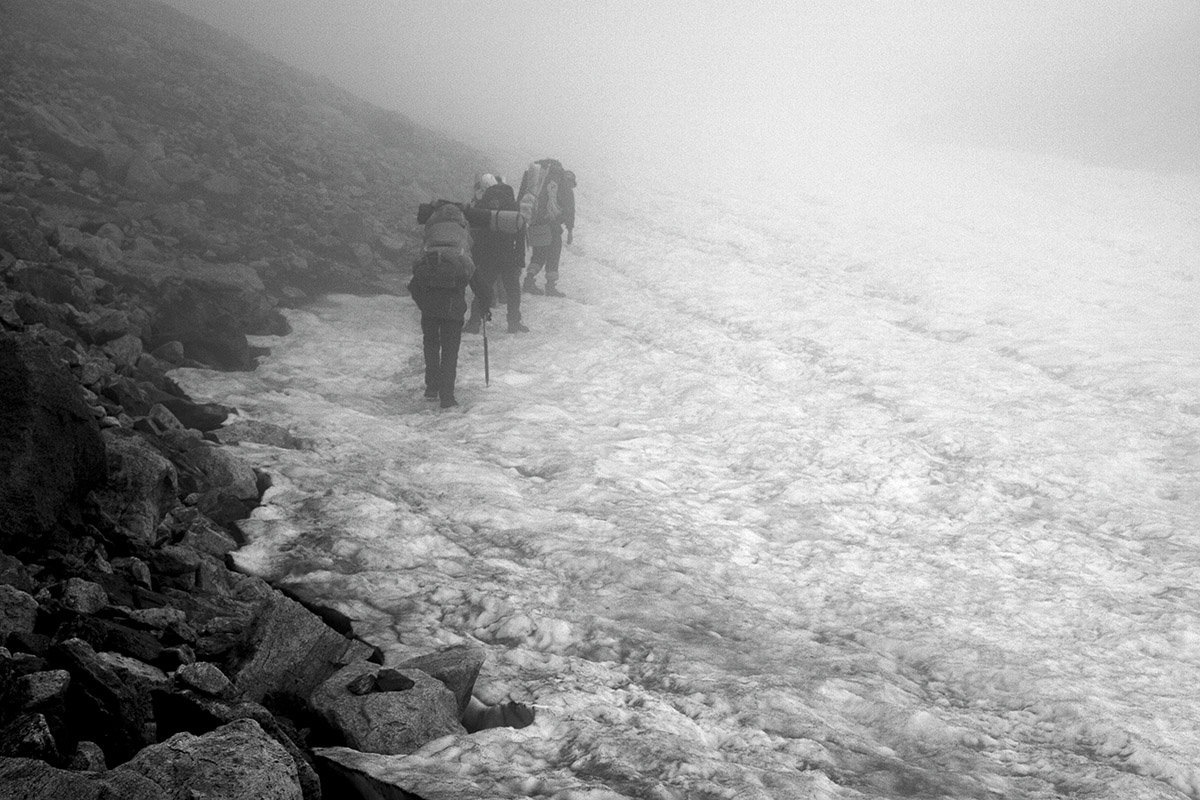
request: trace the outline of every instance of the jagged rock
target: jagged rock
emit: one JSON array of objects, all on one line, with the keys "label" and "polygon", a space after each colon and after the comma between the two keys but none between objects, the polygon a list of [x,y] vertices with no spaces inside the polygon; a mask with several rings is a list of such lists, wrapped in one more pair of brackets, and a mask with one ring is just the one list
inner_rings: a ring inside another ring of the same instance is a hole
[{"label": "jagged rock", "polygon": [[28,593],[35,591],[36,584],[27,566],[20,560],[0,551],[0,585],[6,585],[12,588]]},{"label": "jagged rock", "polygon": [[60,759],[58,747],[45,716],[39,713],[27,713],[18,716],[0,728],[0,756],[11,758],[35,758],[57,763]]},{"label": "jagged rock", "polygon": [[62,362],[61,352],[34,344],[18,334],[0,334],[0,547],[31,544],[39,534],[51,530],[69,504],[77,504],[90,488],[103,483],[106,475],[104,448],[98,427],[82,397],[80,388]]},{"label": "jagged rock", "polygon": [[457,701],[458,717],[462,718],[470,701],[476,680],[484,662],[486,654],[484,650],[467,646],[455,646],[438,652],[420,656],[405,661],[398,665],[400,669],[418,669],[442,682],[454,693]]},{"label": "jagged rock", "polygon": [[241,718],[200,737],[180,732],[163,743],[146,748],[122,768],[137,773],[164,787],[188,786],[203,787],[205,794],[229,800],[302,800],[302,792],[294,762],[285,749],[267,735],[256,721]]},{"label": "jagged rock", "polygon": [[0,325],[13,330],[17,330],[23,327],[25,323],[18,312],[11,296],[5,295],[0,297]]},{"label": "jagged rock", "polygon": [[11,632],[33,632],[37,617],[38,605],[36,600],[26,592],[4,583],[0,583],[0,643]]},{"label": "jagged rock", "polygon": [[54,154],[68,163],[78,167],[94,166],[102,160],[101,152],[92,136],[69,111],[63,108],[38,105],[27,109],[28,117],[38,145],[47,152]]},{"label": "jagged rock", "polygon": [[297,603],[272,590],[267,590],[263,595],[263,604],[255,615],[249,638],[243,647],[253,655],[229,673],[235,684],[249,699],[260,701],[268,693],[306,698],[332,674],[347,663],[370,656],[371,648],[363,643],[348,639],[330,628],[316,616]]},{"label": "jagged rock", "polygon": [[26,259],[43,262],[50,260],[50,248],[29,211],[25,207],[0,204],[0,249],[7,250],[19,259]]},{"label": "jagged rock", "polygon": [[180,540],[181,544],[198,552],[220,557],[237,549],[238,545],[234,538],[208,518],[197,512],[197,517],[189,523]]},{"label": "jagged rock", "polygon": [[117,367],[131,367],[137,363],[138,357],[143,353],[143,346],[139,337],[132,333],[125,333],[117,338],[107,342],[102,346],[102,350],[106,353]]},{"label": "jagged rock", "polygon": [[64,585],[62,600],[65,607],[82,614],[93,614],[109,604],[108,594],[101,585],[78,577],[68,578]]},{"label": "jagged rock", "polygon": [[157,440],[178,469],[181,490],[185,494],[198,493],[197,508],[215,521],[224,523],[245,517],[259,499],[257,476],[252,469],[234,453],[205,440],[195,431],[164,431]]},{"label": "jagged rock", "polygon": [[158,399],[185,427],[195,430],[205,432],[218,428],[229,416],[233,411],[231,407],[216,403],[198,403],[184,397],[163,396]]},{"label": "jagged rock", "polygon": [[465,732],[458,719],[456,698],[444,684],[419,670],[400,670],[401,674],[413,682],[413,687],[403,691],[371,692],[357,696],[348,687],[363,675],[375,675],[381,671],[381,666],[360,660],[341,669],[322,684],[313,694],[311,700],[312,707],[336,730],[341,733],[348,745],[362,751],[389,754],[405,754],[414,752],[426,743],[445,735]]},{"label": "jagged rock", "polygon": [[[84,312],[75,310],[69,317],[69,322],[82,340],[90,344],[108,346],[127,334],[131,325],[128,315],[119,309],[109,308],[100,308]],[[113,361],[121,362],[114,357]]]},{"label": "jagged rock", "polygon": [[320,781],[301,748],[301,738],[290,725],[286,725],[263,706],[249,701],[231,701],[203,695],[194,691],[184,689],[158,694],[155,701],[156,716],[163,722],[159,735],[168,736],[183,732],[201,735],[235,720],[244,719],[255,720],[268,735],[285,749],[293,759],[305,800],[320,800],[322,795]]},{"label": "jagged rock", "polygon": [[53,664],[68,671],[72,678],[68,696],[68,704],[72,711],[76,728],[82,738],[93,740],[102,746],[110,762],[121,763],[155,740],[150,696],[143,681],[129,679],[115,668],[111,660],[103,658],[83,640],[70,639],[53,646],[50,655]]},{"label": "jagged rock", "polygon": [[216,665],[209,662],[198,662],[193,664],[182,666],[175,672],[175,680],[182,685],[212,697],[223,698],[229,697],[233,693],[234,689],[232,682]]},{"label": "jagged rock", "polygon": [[[401,759],[343,747],[315,748],[313,752],[324,775],[332,774],[340,780],[341,796],[356,796],[373,800],[408,800],[415,797],[424,800],[462,800],[466,798],[490,797],[485,788],[473,781],[470,775],[460,775],[450,770],[434,771],[419,763],[411,765]],[[577,797],[591,796],[580,791]]]},{"label": "jagged rock", "polygon": [[162,344],[154,349],[151,354],[160,359],[173,365],[181,365],[185,359],[184,347],[179,341],[171,341]]},{"label": "jagged rock", "polygon": [[44,670],[21,676],[15,684],[16,691],[15,700],[20,708],[28,711],[40,706],[50,704],[63,699],[70,685],[70,674],[64,670]]},{"label": "jagged rock", "polygon": [[211,431],[211,438],[223,444],[234,445],[244,441],[268,445],[285,449],[303,449],[303,442],[280,425],[254,420],[239,420]]},{"label": "jagged rock", "polygon": [[0,758],[0,795],[7,800],[108,800],[113,797],[122,800],[174,800],[174,795],[169,795],[155,783],[139,774],[123,769],[100,773],[57,769],[41,761],[23,758]]},{"label": "jagged rock", "polygon": [[103,751],[95,742],[85,741],[78,742],[69,762],[69,768],[74,771],[101,773],[106,771],[107,767]]},{"label": "jagged rock", "polygon": [[180,486],[175,466],[137,434],[113,429],[102,432],[106,448],[109,479],[104,489],[93,493],[99,504],[134,540],[146,543],[154,543],[156,529],[167,512],[177,501]]}]

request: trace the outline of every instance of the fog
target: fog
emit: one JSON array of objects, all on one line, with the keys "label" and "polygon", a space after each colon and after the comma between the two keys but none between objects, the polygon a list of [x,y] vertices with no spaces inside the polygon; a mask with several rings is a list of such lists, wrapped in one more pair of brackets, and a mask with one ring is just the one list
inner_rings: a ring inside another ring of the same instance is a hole
[{"label": "fog", "polygon": [[646,163],[698,175],[739,173],[761,178],[806,160],[927,142],[956,142],[1048,151],[1119,166],[1194,171],[1200,163],[1200,5],[1196,0],[914,0],[910,1],[826,0],[756,2],[748,7],[722,2],[610,2],[593,4],[519,0],[489,2],[382,0],[169,0],[170,4],[303,69],[328,77],[359,96],[492,151],[555,156],[582,168]]}]

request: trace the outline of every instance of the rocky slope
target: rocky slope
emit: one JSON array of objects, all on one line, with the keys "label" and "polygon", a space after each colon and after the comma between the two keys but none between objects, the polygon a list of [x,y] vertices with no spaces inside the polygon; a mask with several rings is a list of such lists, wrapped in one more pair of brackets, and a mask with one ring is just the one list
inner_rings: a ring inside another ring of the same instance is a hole
[{"label": "rocky slope", "polygon": [[482,156],[262,55],[166,7],[141,0],[3,0],[0,30],[0,538],[0,795],[7,797],[179,797],[186,789],[214,797],[319,797],[332,780],[343,797],[355,790],[315,772],[311,746],[344,745],[397,753],[450,730],[526,721],[518,708],[488,711],[468,702],[481,656],[464,649],[383,670],[371,646],[344,636],[345,622],[225,568],[225,556],[237,546],[237,526],[270,482],[220,445],[237,439],[301,448],[285,429],[228,419],[232,408],[192,402],[168,376],[177,364],[248,370],[258,354],[245,336],[287,330],[279,308],[324,292],[387,292],[402,284],[414,239],[416,203],[452,193],[486,162]]}]

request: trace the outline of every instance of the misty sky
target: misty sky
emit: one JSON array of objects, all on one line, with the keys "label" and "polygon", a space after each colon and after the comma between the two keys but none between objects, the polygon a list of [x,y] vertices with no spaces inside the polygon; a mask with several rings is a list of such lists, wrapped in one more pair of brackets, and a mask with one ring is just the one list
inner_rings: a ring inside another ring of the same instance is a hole
[{"label": "misty sky", "polygon": [[869,144],[899,137],[966,136],[971,142],[1063,147],[1100,156],[1149,156],[1200,164],[1200,0],[798,0],[756,3],[508,0],[485,2],[402,0],[169,0],[169,4],[240,36],[267,53],[331,79],[362,97],[477,144],[500,146],[519,153],[557,156],[573,164],[603,164],[639,155],[697,170],[799,157],[833,143]]}]

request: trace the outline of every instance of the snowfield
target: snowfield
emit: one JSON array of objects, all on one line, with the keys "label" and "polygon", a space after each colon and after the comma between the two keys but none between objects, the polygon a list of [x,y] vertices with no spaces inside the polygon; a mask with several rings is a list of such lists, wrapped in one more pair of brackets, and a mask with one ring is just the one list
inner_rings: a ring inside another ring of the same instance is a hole
[{"label": "snowfield", "polygon": [[412,756],[345,755],[370,770],[470,796],[569,800],[755,798],[1200,798],[1200,236],[1200,177],[1119,171],[1014,154],[945,151],[810,176],[793,194],[743,199],[718,187],[644,195],[581,181],[576,242],[564,255],[560,299],[524,297],[528,335],[506,335],[500,308],[490,331],[491,385],[484,387],[481,337],[465,336],[459,366],[459,409],[442,411],[424,401],[417,309],[408,298],[335,298],[291,315],[293,335],[260,340],[273,351],[252,375],[182,370],[177,377],[196,396],[236,405],[245,417],[282,424],[314,444],[305,452],[242,444],[240,454],[275,478],[236,561],[241,568],[319,598],[356,619],[355,631],[397,660],[465,640],[490,651],[476,691],[484,702],[525,701],[539,711],[533,726],[438,740]]}]

